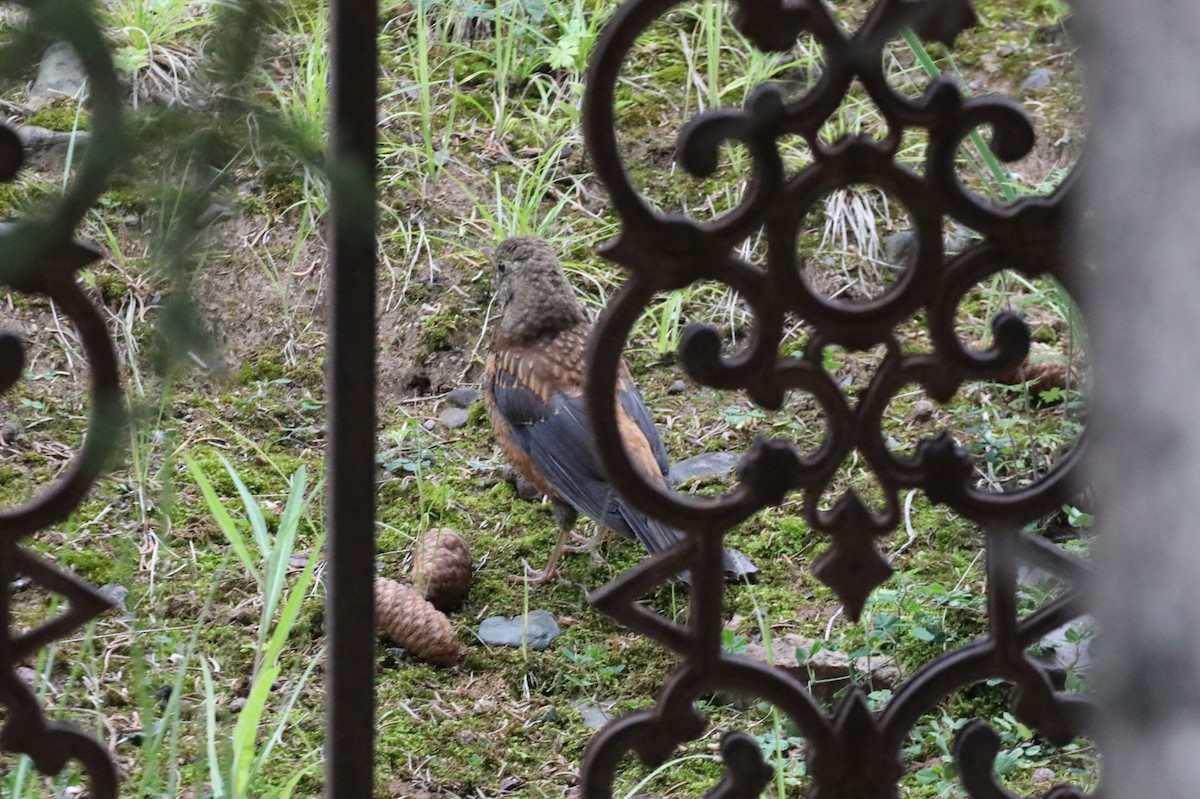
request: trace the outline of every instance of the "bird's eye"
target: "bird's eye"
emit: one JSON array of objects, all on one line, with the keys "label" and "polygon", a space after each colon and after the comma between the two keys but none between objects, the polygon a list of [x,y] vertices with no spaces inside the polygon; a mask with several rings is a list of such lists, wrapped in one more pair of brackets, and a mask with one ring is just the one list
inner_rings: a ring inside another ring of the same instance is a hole
[{"label": "bird's eye", "polygon": [[497,270],[500,274],[504,274],[506,270],[506,263],[502,261],[498,261],[496,265]]}]

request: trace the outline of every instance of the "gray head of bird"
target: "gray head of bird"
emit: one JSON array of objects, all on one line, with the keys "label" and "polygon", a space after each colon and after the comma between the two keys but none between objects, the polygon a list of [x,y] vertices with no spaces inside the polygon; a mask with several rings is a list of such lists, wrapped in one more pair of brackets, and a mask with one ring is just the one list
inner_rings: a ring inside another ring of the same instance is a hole
[{"label": "gray head of bird", "polygon": [[497,275],[496,296],[500,311],[500,329],[510,335],[527,338],[567,328],[584,321],[585,317],[555,253],[548,243],[534,236],[517,236],[506,239],[495,249],[494,260]]}]

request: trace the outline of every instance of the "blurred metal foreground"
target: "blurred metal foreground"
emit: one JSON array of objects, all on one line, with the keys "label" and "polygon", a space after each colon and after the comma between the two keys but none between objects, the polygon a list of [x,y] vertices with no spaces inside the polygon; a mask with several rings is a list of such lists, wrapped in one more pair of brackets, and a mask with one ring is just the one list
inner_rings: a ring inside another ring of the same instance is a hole
[{"label": "blurred metal foreground", "polygon": [[375,0],[333,0],[331,11],[331,118],[328,162],[330,183],[331,311],[326,369],[329,435],[327,470],[329,491],[326,518],[328,526],[327,619],[328,664],[326,673],[327,719],[325,795],[331,799],[368,799],[372,796],[374,767],[374,545],[376,389],[376,185],[377,4]]}]

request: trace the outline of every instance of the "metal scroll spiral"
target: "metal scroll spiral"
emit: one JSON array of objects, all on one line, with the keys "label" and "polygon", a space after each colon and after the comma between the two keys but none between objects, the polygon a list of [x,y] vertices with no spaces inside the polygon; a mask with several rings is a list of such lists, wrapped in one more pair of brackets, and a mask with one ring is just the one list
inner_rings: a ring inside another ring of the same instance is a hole
[{"label": "metal scroll spiral", "polygon": [[[1003,313],[993,322],[994,346],[982,351],[964,344],[954,333],[955,310],[969,289],[1007,267],[1029,277],[1054,276],[1073,294],[1064,251],[1064,206],[1072,192],[1073,174],[1049,197],[1030,197],[1002,206],[970,193],[955,176],[955,152],[974,129],[990,128],[992,149],[1004,162],[1020,159],[1034,146],[1034,128],[1016,104],[1000,98],[964,98],[951,80],[935,79],[920,98],[903,97],[884,80],[882,47],[906,28],[947,45],[977,20],[969,0],[879,0],[857,32],[844,32],[823,0],[738,0],[733,22],[762,52],[787,52],[801,34],[811,34],[824,51],[826,69],[801,99],[787,102],[772,84],[759,85],[743,108],[702,112],[679,132],[679,164],[697,178],[712,175],[721,143],[738,141],[754,158],[750,183],[739,205],[711,222],[656,211],[640,196],[623,164],[617,141],[615,96],[620,68],[639,36],[676,4],[676,0],[629,0],[607,27],[592,63],[584,109],[587,144],[622,224],[619,235],[603,254],[628,269],[629,279],[601,317],[590,348],[588,402],[597,445],[610,478],[630,502],[688,533],[688,539],[592,594],[594,605],[674,652],[682,659],[652,708],[613,721],[590,741],[583,767],[583,794],[589,799],[611,796],[618,763],[634,752],[650,767],[664,763],[678,745],[702,735],[708,722],[694,708],[695,699],[718,690],[765,700],[790,717],[807,741],[812,798],[879,799],[898,796],[901,744],[918,719],[952,691],[995,677],[1013,684],[1013,713],[1055,745],[1067,744],[1087,727],[1092,707],[1085,700],[1056,690],[1043,667],[1025,653],[1033,643],[1082,613],[1075,589],[1021,617],[1016,606],[1017,565],[1033,563],[1076,587],[1085,567],[1052,546],[1020,532],[1023,525],[1063,504],[1083,447],[1082,441],[1037,482],[1016,492],[992,493],[973,487],[971,457],[946,434],[921,441],[910,457],[889,451],[879,425],[888,402],[906,385],[915,384],[937,401],[948,402],[964,381],[995,377],[1024,362],[1030,331],[1017,315]],[[872,590],[892,574],[874,539],[895,529],[900,519],[899,491],[913,487],[980,525],[985,530],[990,634],[928,662],[900,686],[884,709],[871,712],[861,691],[850,691],[830,718],[798,680],[767,665],[721,651],[722,603],[721,542],[724,531],[798,490],[806,520],[832,542],[812,568],[840,596],[850,617],[857,617]],[[827,437],[815,452],[800,453],[791,441],[761,438],[740,461],[737,486],[719,499],[686,498],[643,482],[621,446],[613,399],[623,343],[656,292],[678,289],[698,280],[720,281],[735,289],[754,311],[750,342],[739,354],[724,354],[717,330],[698,325],[686,330],[679,354],[686,371],[702,386],[743,390],[763,408],[778,409],[789,391],[815,396],[827,419]],[[852,304],[817,295],[801,277],[795,246],[802,221],[822,195],[851,183],[876,185],[901,199],[916,223],[917,255],[882,296]],[[976,799],[1012,797],[993,777],[997,733],[977,720],[960,730],[955,749],[963,786]],[[709,797],[758,796],[772,777],[753,737],[734,731],[720,745],[726,772]],[[885,118],[889,131],[882,141],[849,136],[825,145],[817,134],[856,80]],[[822,365],[821,352],[829,344],[860,351],[882,345],[886,353],[864,393],[852,405]],[[828,511],[817,504],[840,466],[856,449],[872,468],[886,496],[883,511],[873,513],[851,489]],[[694,574],[688,626],[679,625],[636,603],[637,599],[686,567]],[[904,353],[894,328],[923,312],[932,344],[929,353]],[[923,130],[928,137],[923,176],[894,160],[904,132]],[[801,357],[780,355],[785,314],[799,316],[814,330]],[[946,218],[976,230],[983,238],[953,258],[946,255],[941,233]],[[787,175],[777,142],[796,134],[808,141],[813,162]],[[762,264],[735,256],[734,247],[759,230],[768,242]],[[1082,796],[1074,787],[1053,788],[1053,799]]]},{"label": "metal scroll spiral", "polygon": [[[109,53],[88,4],[58,0],[29,0],[27,34],[70,43],[87,69],[92,125],[90,144],[67,189],[46,212],[0,224],[0,283],[6,290],[50,298],[76,328],[89,365],[90,416],[86,437],[69,470],[22,505],[0,509],[0,701],[5,713],[0,733],[0,749],[28,756],[43,775],[57,774],[74,760],[89,780],[91,797],[114,799],[117,792],[116,770],[107,751],[94,739],[67,723],[47,721],[30,689],[15,670],[42,647],[67,635],[108,609],[112,604],[91,586],[20,546],[23,539],[67,518],[77,508],[117,446],[125,415],[116,356],[102,317],[78,284],[75,272],[101,257],[96,247],[73,239],[73,230],[104,189],[111,172],[121,162],[125,145],[120,111],[123,99]],[[67,599],[66,612],[26,632],[14,630],[8,587],[18,574]],[[10,391],[22,377],[25,360],[24,344],[18,335],[0,329],[0,393]],[[0,124],[0,180],[13,181],[23,164],[22,144],[14,129]],[[19,36],[7,47],[21,47]]]}]

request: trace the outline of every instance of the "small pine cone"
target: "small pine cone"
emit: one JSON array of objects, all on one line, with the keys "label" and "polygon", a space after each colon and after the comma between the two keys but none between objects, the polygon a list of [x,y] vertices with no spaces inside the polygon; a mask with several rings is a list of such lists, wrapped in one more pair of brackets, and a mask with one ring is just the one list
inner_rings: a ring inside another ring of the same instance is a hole
[{"label": "small pine cone", "polygon": [[1036,395],[1056,388],[1062,390],[1066,389],[1070,382],[1071,374],[1069,365],[1063,361],[1051,360],[1032,362],[1027,360],[1018,367],[997,377],[996,382],[1007,385],[1016,385],[1027,384],[1030,392]]},{"label": "small pine cone", "polygon": [[1053,360],[1048,360],[1035,363],[1027,363],[1022,370],[1023,381],[1028,382],[1032,390],[1038,392],[1045,392],[1056,388],[1062,390],[1067,388],[1071,378],[1069,365],[1065,361]]},{"label": "small pine cone", "polygon": [[412,573],[414,587],[440,610],[449,611],[457,608],[467,593],[472,575],[472,567],[467,543],[458,534],[447,528],[435,528],[427,531],[413,554]]},{"label": "small pine cone", "polygon": [[440,665],[453,665],[461,655],[460,644],[447,617],[425,600],[410,586],[383,578],[377,578],[375,582],[376,614],[378,627],[392,640],[420,659]]}]

